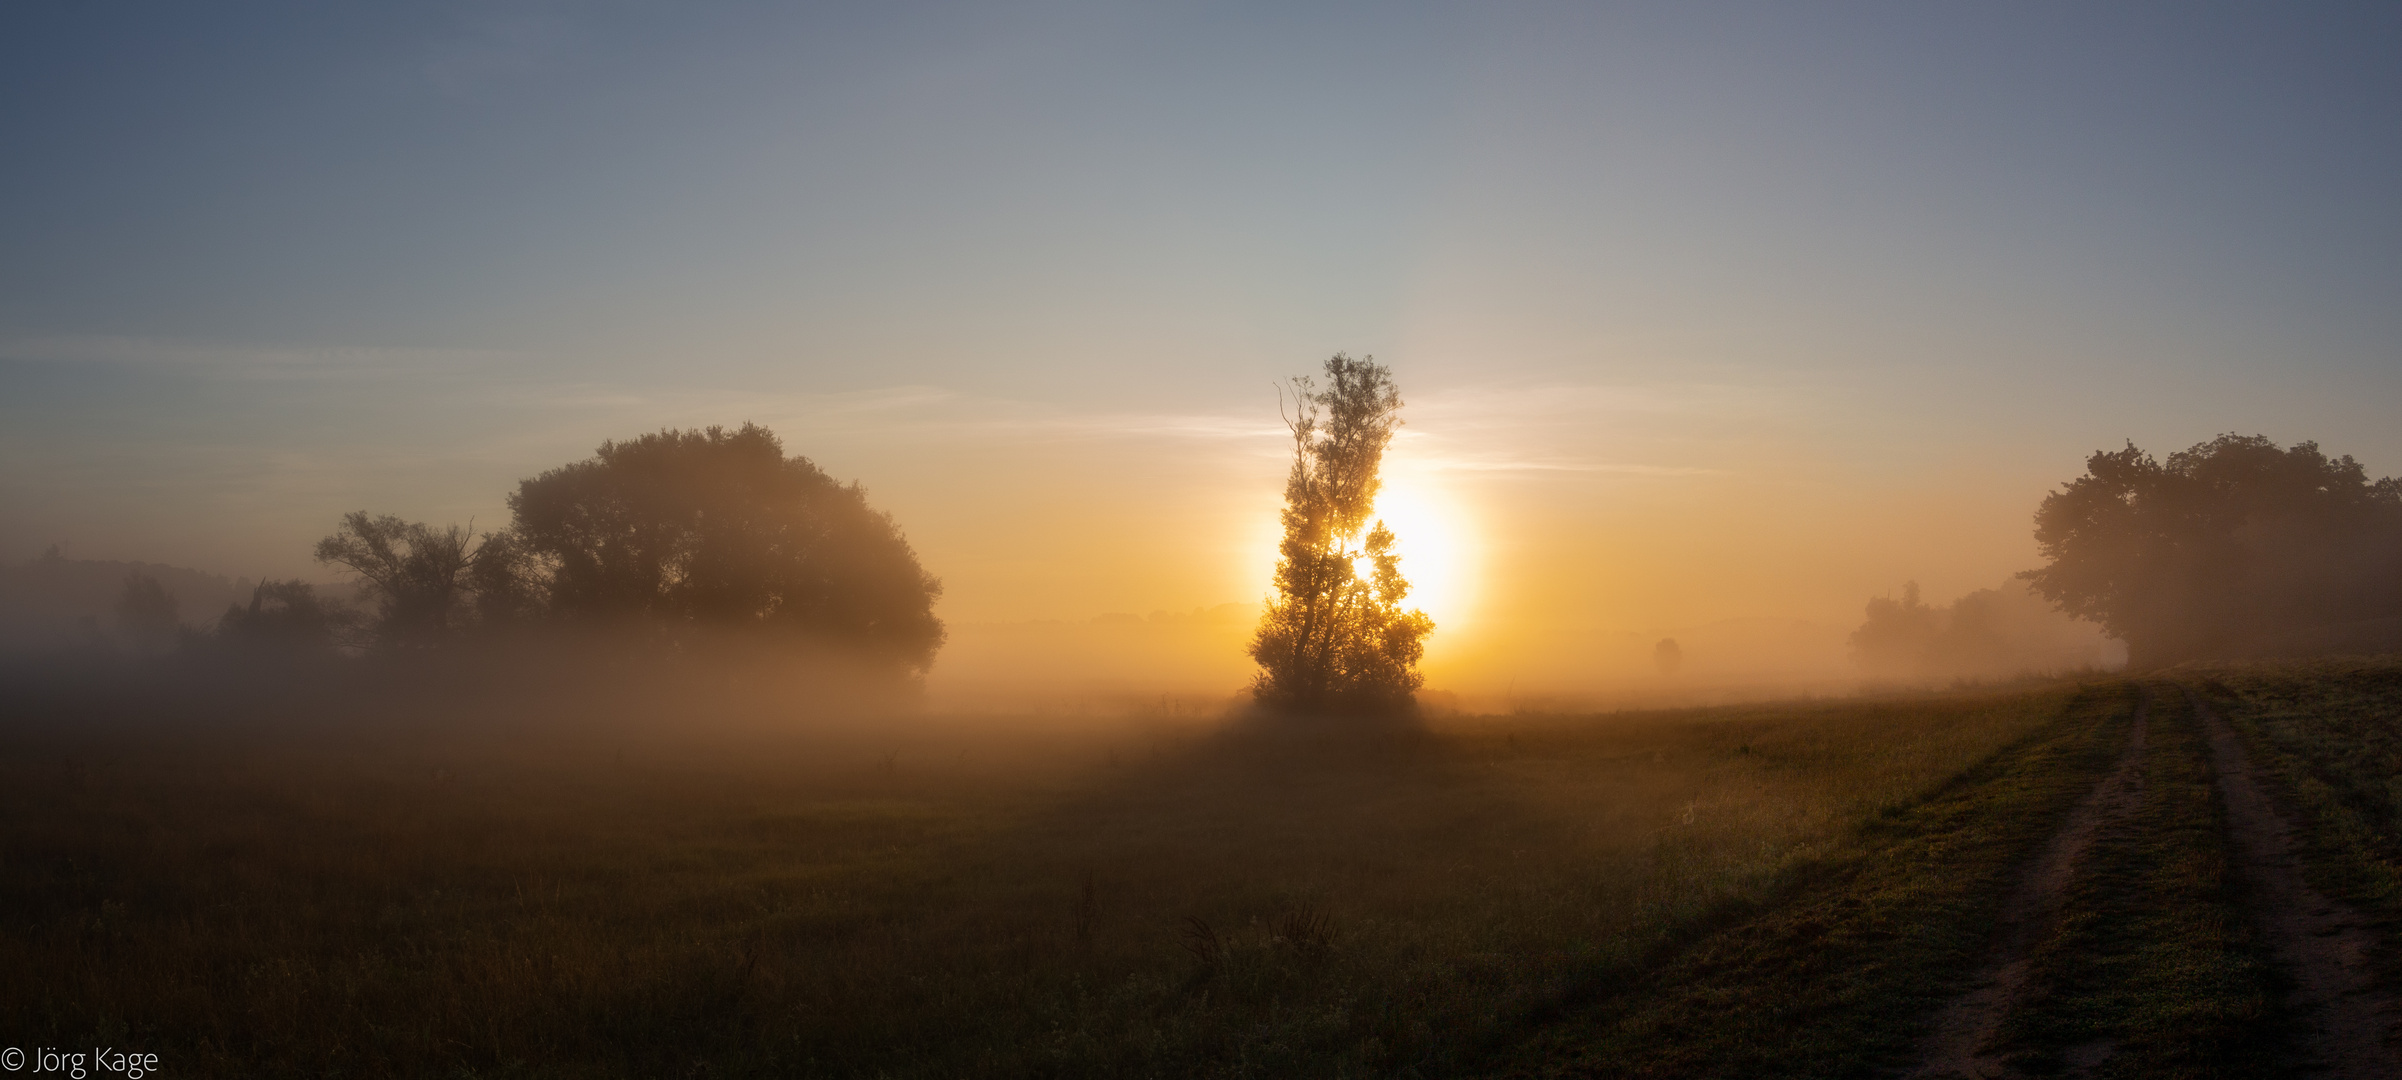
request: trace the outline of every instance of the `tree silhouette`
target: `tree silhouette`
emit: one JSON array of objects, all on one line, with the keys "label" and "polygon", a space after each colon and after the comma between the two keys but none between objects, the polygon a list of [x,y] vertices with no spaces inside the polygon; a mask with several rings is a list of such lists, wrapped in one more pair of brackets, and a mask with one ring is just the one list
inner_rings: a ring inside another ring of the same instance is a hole
[{"label": "tree silhouette", "polygon": [[2152,667],[2194,659],[2395,647],[2402,642],[2402,480],[2371,480],[2352,457],[2328,458],[2310,441],[2283,450],[2265,437],[2228,434],[2157,461],[2130,443],[2121,451],[2093,453],[2086,474],[2045,498],[2036,516],[2036,540],[2049,565],[2023,574],[2040,594],[2072,614],[2090,618],[2129,643],[2131,667]]},{"label": "tree silhouette", "polygon": [[1866,601],[1864,622],[1849,636],[1853,662],[1878,679],[1989,678],[2094,666],[2102,661],[2104,643],[2098,628],[2064,613],[2017,579],[1993,588],[1973,590],[1948,603],[1933,606],[1923,601],[1916,582],[1906,583],[1901,597],[1877,596]]},{"label": "tree silhouette", "polygon": [[1922,602],[1918,583],[1906,581],[1901,599],[1881,596],[1867,600],[1864,623],[1848,637],[1854,663],[1877,673],[1916,673],[1925,666],[1926,657],[1943,628],[1943,613]]},{"label": "tree silhouette", "polygon": [[232,605],[221,619],[217,630],[219,640],[259,650],[295,653],[319,653],[332,650],[347,623],[342,611],[328,606],[317,596],[313,586],[304,582],[266,580],[255,586],[249,606]]},{"label": "tree silhouette", "polygon": [[485,545],[478,544],[468,530],[455,525],[440,530],[390,515],[372,516],[362,510],[345,516],[335,534],[322,538],[314,550],[317,560],[359,573],[379,602],[376,637],[388,645],[425,645],[437,642],[452,632],[454,620],[466,606],[471,574]]},{"label": "tree silhouette", "polygon": [[1674,675],[1680,670],[1684,659],[1684,654],[1680,644],[1673,638],[1664,638],[1655,644],[1654,655],[1655,664],[1663,675]]},{"label": "tree silhouette", "polygon": [[1394,534],[1380,521],[1367,528],[1380,481],[1381,458],[1392,438],[1402,403],[1388,369],[1367,357],[1355,360],[1338,353],[1324,364],[1325,388],[1306,375],[1293,380],[1298,413],[1286,420],[1294,441],[1294,460],[1288,476],[1275,588],[1249,653],[1262,667],[1252,689],[1261,705],[1285,711],[1393,715],[1410,710],[1424,677],[1415,669],[1434,621],[1419,611],[1400,608],[1410,586],[1400,573]]},{"label": "tree silhouette", "polygon": [[804,457],[786,457],[774,433],[749,423],[741,429],[667,430],[601,446],[596,456],[527,479],[508,500],[514,518],[477,578],[498,605],[540,605],[553,617],[582,622],[777,632],[858,651],[906,668],[927,669],[945,634],[932,609],[941,584],[923,570],[891,517],[868,506],[863,488],[833,480]]}]

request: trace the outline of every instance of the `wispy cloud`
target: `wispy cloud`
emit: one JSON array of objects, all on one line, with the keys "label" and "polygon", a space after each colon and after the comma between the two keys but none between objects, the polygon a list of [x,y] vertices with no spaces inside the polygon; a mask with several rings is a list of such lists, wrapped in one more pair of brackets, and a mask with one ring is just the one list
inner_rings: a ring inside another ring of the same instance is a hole
[{"label": "wispy cloud", "polygon": [[1651,383],[1551,384],[1449,389],[1410,396],[1409,414],[1418,425],[1452,427],[1517,426],[1565,421],[1587,423],[1608,418],[1691,418],[1726,419],[1794,412],[1814,407],[1817,396],[1807,388],[1766,382],[1672,381]]},{"label": "wispy cloud", "polygon": [[[545,358],[499,350],[356,346],[238,345],[136,337],[52,337],[0,344],[0,356],[51,363],[127,365],[171,369],[214,379],[249,380],[290,385],[298,403],[314,399],[307,385],[380,380],[407,384],[382,399],[415,402],[430,415],[477,416],[448,429],[466,440],[445,445],[442,454],[500,458],[556,452],[556,446],[655,429],[757,421],[777,429],[802,453],[837,444],[864,450],[896,442],[963,447],[1074,443],[1120,444],[1131,454],[1188,444],[1248,459],[1289,454],[1289,431],[1279,418],[1252,411],[1134,411],[980,396],[927,383],[817,393],[561,378]],[[1695,435],[1731,423],[1739,426],[1797,408],[1795,395],[1780,389],[1717,383],[1642,385],[1552,385],[1453,389],[1411,395],[1392,463],[1396,468],[1471,476],[1666,478],[1724,474],[1714,461],[1696,459]]]},{"label": "wispy cloud", "polygon": [[77,363],[169,368],[231,378],[349,378],[478,372],[523,358],[521,353],[498,350],[364,346],[266,346],[197,342],[129,336],[67,336],[21,339],[0,343],[0,357],[42,363]]},{"label": "wispy cloud", "polygon": [[1540,474],[1545,473],[1640,477],[1681,477],[1725,474],[1727,470],[1699,467],[1656,465],[1609,461],[1527,457],[1483,456],[1479,457],[1436,457],[1415,459],[1409,463],[1412,467],[1430,472],[1481,473],[1487,474],[1518,473]]},{"label": "wispy cloud", "polygon": [[1020,434],[1031,437],[1234,442],[1289,439],[1289,432],[1279,424],[1263,424],[1254,419],[1215,414],[1131,413],[1100,412],[1091,414],[1045,415],[1030,409],[1025,415],[993,418],[976,423],[977,431],[996,434]]},{"label": "wispy cloud", "polygon": [[1502,478],[1507,476],[1608,479],[1663,479],[1728,475],[1725,448],[1746,432],[1816,408],[1814,396],[1785,387],[1727,381],[1460,387],[1411,395],[1404,427],[1395,445],[1394,465],[1424,472]]}]

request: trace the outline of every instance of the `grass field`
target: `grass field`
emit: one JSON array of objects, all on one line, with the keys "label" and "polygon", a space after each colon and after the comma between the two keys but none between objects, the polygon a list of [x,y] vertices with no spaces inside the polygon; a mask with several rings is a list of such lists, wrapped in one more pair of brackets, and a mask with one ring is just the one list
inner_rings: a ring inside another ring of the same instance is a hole
[{"label": "grass field", "polygon": [[[204,728],[166,718],[73,731],[19,717],[0,746],[0,1022],[19,1046],[104,1043],[158,1053],[172,1076],[908,1076],[1877,1075],[1910,1068],[1946,1002],[1974,989],[2014,879],[2120,757],[2145,687],[2103,679],[1915,696],[1591,716],[1475,717],[1383,732],[1146,720],[1073,726],[1020,719],[917,719],[841,739],[754,735],[676,753],[599,737],[480,738],[391,727]],[[2247,932],[2195,719],[2170,682],[2154,682],[2141,799],[2096,835],[2061,913],[2025,951],[2031,982],[1993,1038],[2017,1069],[2125,1075],[2273,1075],[2289,1028],[2274,967]],[[2306,762],[2358,760],[2342,746],[2396,737],[2392,666],[2213,673],[2202,685],[2277,761],[2273,775],[2326,817],[2311,835],[2331,891],[2386,905],[2397,790],[2365,778],[2313,780]],[[2289,682],[2353,710],[2291,699]]]},{"label": "grass field", "polygon": [[2268,766],[2287,807],[2297,813],[2305,843],[2306,864],[2315,883],[2330,894],[2378,912],[2386,920],[2402,919],[2402,664],[2326,660],[2318,663],[2208,670],[2199,681],[2229,710],[2231,719]]}]

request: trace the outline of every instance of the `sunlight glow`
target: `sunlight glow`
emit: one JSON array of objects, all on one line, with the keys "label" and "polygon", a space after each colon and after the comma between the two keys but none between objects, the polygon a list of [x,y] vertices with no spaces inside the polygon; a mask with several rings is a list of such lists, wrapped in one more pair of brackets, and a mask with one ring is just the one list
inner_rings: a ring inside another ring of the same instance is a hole
[{"label": "sunlight glow", "polygon": [[1410,470],[1388,471],[1375,504],[1375,518],[1384,522],[1396,535],[1402,574],[1413,586],[1404,606],[1423,610],[1437,621],[1437,638],[1460,628],[1469,607],[1474,577],[1472,532],[1463,507],[1436,483]]},{"label": "sunlight glow", "polygon": [[[1430,650],[1446,650],[1458,646],[1461,631],[1472,620],[1480,574],[1478,538],[1470,508],[1441,479],[1441,470],[1416,462],[1397,449],[1387,458],[1371,522],[1381,520],[1395,533],[1403,576],[1412,584],[1403,606],[1424,611],[1437,621],[1436,631],[1427,641]],[[1281,535],[1278,506],[1262,505],[1242,516],[1250,524],[1237,544],[1245,578],[1254,583],[1243,593],[1264,598],[1270,594]],[[1372,569],[1361,563],[1357,568],[1364,575]]]}]

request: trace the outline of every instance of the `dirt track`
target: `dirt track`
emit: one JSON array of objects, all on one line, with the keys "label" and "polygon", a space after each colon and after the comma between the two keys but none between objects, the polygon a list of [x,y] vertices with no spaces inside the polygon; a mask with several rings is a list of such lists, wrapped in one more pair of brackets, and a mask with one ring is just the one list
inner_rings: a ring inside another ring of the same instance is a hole
[{"label": "dirt track", "polygon": [[2402,1012],[2391,993],[2376,989],[2367,957],[2377,938],[2357,912],[2320,894],[2303,879],[2289,827],[2256,782],[2241,741],[2231,725],[2189,688],[2185,693],[2205,726],[2214,770],[2228,816],[2240,876],[2252,906],[2254,919],[2266,938],[2277,963],[2294,982],[2293,1004],[2311,1023],[2304,1040],[2324,1074],[2344,1078],[2402,1077],[2402,1059],[2395,1055],[2391,1035]]},{"label": "dirt track", "polygon": [[1906,1075],[1925,1078],[2002,1076],[2008,1071],[1999,1057],[1987,1053],[2011,1007],[2027,988],[2032,951],[2057,925],[2064,894],[2096,838],[2109,826],[2132,816],[2140,803],[2150,701],[2148,690],[2138,706],[2126,745],[2110,774],[2097,783],[2020,875],[2000,913],[1994,947],[1970,991],[1954,999],[1938,1015],[1934,1033],[1921,1048],[1918,1065]]}]

